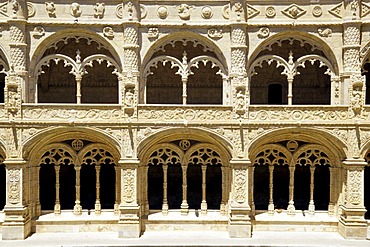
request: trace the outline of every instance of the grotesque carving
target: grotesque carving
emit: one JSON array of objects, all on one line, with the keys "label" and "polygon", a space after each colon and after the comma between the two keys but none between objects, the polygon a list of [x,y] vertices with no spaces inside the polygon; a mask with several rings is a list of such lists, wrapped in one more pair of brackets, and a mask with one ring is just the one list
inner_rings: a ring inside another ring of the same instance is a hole
[{"label": "grotesque carving", "polygon": [[321,37],[325,37],[325,38],[333,36],[332,35],[332,31],[331,29],[326,27],[327,28],[322,27],[324,28],[318,28],[318,33]]},{"label": "grotesque carving", "polygon": [[113,31],[112,27],[105,27],[103,30],[103,32],[104,36],[110,39],[113,39],[114,37],[114,29]]},{"label": "grotesque carving", "polygon": [[209,6],[204,6],[202,9],[202,17],[205,19],[210,19],[213,15],[212,8]]},{"label": "grotesque carving", "polygon": [[70,9],[70,13],[73,17],[77,18],[81,16],[82,12],[82,11],[81,7],[79,3],[74,2],[74,3],[71,4]]},{"label": "grotesque carving", "polygon": [[156,40],[159,36],[159,29],[156,27],[152,27],[148,29],[148,38],[151,42],[152,41]]},{"label": "grotesque carving", "polygon": [[100,19],[104,17],[105,7],[105,3],[96,3],[96,5],[94,7],[94,16],[95,18],[99,18]]},{"label": "grotesque carving", "polygon": [[50,18],[51,17],[56,17],[56,10],[54,2],[45,2],[45,7],[47,12]]},{"label": "grotesque carving", "polygon": [[222,30],[223,29],[211,28],[208,31],[208,36],[211,38],[216,40],[219,39],[223,37]]},{"label": "grotesque carving", "polygon": [[257,37],[261,39],[267,38],[270,35],[270,31],[268,27],[263,27],[261,28],[260,28],[257,34]]},{"label": "grotesque carving", "polygon": [[190,12],[193,7],[188,5],[189,4],[179,4],[181,5],[177,6],[177,9],[179,17],[183,20],[189,20],[190,18],[190,14],[191,14]]}]

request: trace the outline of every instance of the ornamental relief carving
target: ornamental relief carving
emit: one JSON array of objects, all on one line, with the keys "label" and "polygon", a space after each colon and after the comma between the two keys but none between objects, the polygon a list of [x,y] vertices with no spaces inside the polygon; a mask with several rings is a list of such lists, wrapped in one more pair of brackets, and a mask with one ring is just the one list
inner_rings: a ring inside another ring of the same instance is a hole
[{"label": "ornamental relief carving", "polygon": [[156,110],[152,110],[148,109],[139,109],[138,113],[139,119],[160,119],[165,121],[178,120],[232,120],[232,110],[216,110],[208,109],[210,110],[202,109],[183,109],[179,108],[173,109],[167,109],[165,108]]},{"label": "ornamental relief carving", "polygon": [[349,113],[347,107],[339,108],[331,110],[333,111],[324,110],[320,107],[310,107],[309,109],[305,109],[299,110],[295,109],[267,110],[269,109],[263,110],[254,110],[253,108],[249,108],[249,120],[255,120],[264,121],[268,120],[272,121],[277,120],[287,120],[287,119],[299,121],[310,120],[314,120],[321,121],[325,120],[329,121],[338,120],[345,120],[350,119]]},{"label": "ornamental relief carving", "polygon": [[280,11],[285,15],[289,17],[289,18],[296,19],[306,14],[306,10],[305,10],[299,6],[295,4],[293,4],[291,5],[283,10],[284,11]]},{"label": "ornamental relief carving", "polygon": [[131,203],[135,201],[135,170],[131,169],[125,169],[122,171],[123,185],[123,192],[122,196],[123,202],[127,203]]},{"label": "ornamental relief carving", "polygon": [[352,26],[345,28],[344,33],[344,45],[358,45],[360,44],[361,32],[360,28]]},{"label": "ornamental relief carving", "polygon": [[360,205],[362,201],[362,193],[361,189],[362,181],[362,172],[357,170],[350,170],[349,173],[349,182],[348,186],[349,190],[349,195],[348,199],[351,204],[356,205]]},{"label": "ornamental relief carving", "polygon": [[107,110],[96,108],[98,109],[83,109],[79,110],[65,109],[49,109],[40,107],[36,109],[28,108],[30,109],[23,109],[23,116],[25,119],[54,120],[68,120],[72,121],[75,119],[80,120],[87,119],[85,120],[98,119],[103,120],[110,121],[110,119],[116,119],[118,120],[124,118],[124,113],[120,110],[117,109]]},{"label": "ornamental relief carving", "polygon": [[234,200],[239,203],[243,203],[246,202],[246,198],[247,178],[247,174],[248,174],[246,169],[235,169],[234,174],[235,172],[234,177],[235,181],[234,182]]},{"label": "ornamental relief carving", "polygon": [[12,204],[16,204],[20,203],[20,187],[21,189],[20,181],[20,177],[21,175],[20,170],[16,169],[9,169],[8,172],[8,201]]}]

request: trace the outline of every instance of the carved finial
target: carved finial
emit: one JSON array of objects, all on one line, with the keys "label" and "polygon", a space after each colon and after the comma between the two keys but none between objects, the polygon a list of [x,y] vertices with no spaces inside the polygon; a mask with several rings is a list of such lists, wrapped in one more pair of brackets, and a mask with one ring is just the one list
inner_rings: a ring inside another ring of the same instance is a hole
[{"label": "carved finial", "polygon": [[290,49],[289,55],[288,62],[289,65],[293,65],[294,61],[293,63],[293,53]]},{"label": "carved finial", "polygon": [[185,50],[183,53],[182,63],[185,65],[187,64],[187,53]]},{"label": "carved finial", "polygon": [[76,51],[76,63],[79,63],[77,64],[81,63],[81,56],[80,55],[81,53],[79,49]]}]

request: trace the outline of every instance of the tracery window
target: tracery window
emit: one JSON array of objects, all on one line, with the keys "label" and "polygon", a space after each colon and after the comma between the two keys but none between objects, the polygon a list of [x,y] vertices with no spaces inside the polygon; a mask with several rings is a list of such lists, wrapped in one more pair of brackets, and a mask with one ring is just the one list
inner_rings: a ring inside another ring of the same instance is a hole
[{"label": "tracery window", "polygon": [[76,37],[68,37],[56,42],[48,47],[40,60],[36,66],[35,72],[35,76],[37,80],[37,102],[43,103],[119,103],[119,87],[120,67],[106,46],[90,38],[74,36]]},{"label": "tracery window", "polygon": [[295,141],[285,141],[280,143],[267,145],[259,152],[254,160],[254,182],[253,199],[252,203],[256,210],[268,210],[269,215],[273,215],[276,210],[287,210],[287,214],[295,214],[297,210],[309,211],[308,213],[313,214],[318,210],[329,210],[329,206],[333,204],[331,201],[330,186],[330,161],[326,153],[317,146],[312,144],[299,143]]},{"label": "tracery window", "polygon": [[[200,145],[195,146],[193,141],[182,140],[180,145],[185,141],[187,142],[186,148],[181,149],[172,143],[164,144],[152,152],[148,160],[148,201],[150,210],[156,210],[161,209],[163,215],[167,215],[170,209],[180,209],[182,214],[187,214],[191,209],[198,210],[205,216],[208,210],[221,210],[222,204],[226,204],[225,195],[223,185],[222,160],[218,153],[211,148]],[[194,144],[194,148],[189,147]]]},{"label": "tracery window", "polygon": [[[276,42],[261,48],[260,52],[251,64],[248,72],[250,85],[250,104],[280,104],[297,105],[318,104],[322,105],[329,104],[334,100],[335,94],[331,89],[334,82],[337,78],[334,73],[334,69],[332,65],[320,48],[302,39],[287,38],[278,40]],[[277,93],[282,96],[281,100],[275,100],[271,102],[270,86],[276,84],[281,85],[282,91]]]},{"label": "tracery window", "polygon": [[141,97],[141,101],[147,104],[221,104],[229,104],[229,88],[226,70],[214,52],[208,47],[203,45],[196,40],[186,39],[178,41],[173,41],[160,47],[153,55],[151,59],[144,68],[144,82],[142,85],[142,91],[145,92]]},{"label": "tracery window", "polygon": [[40,181],[40,201],[42,210],[53,210],[55,214],[60,214],[62,209],[73,209],[74,214],[81,214],[82,210],[93,210],[96,214],[100,214],[102,209],[117,209],[119,202],[118,193],[115,186],[117,177],[116,172],[115,161],[112,155],[103,148],[101,144],[91,143],[85,140],[76,140],[53,144],[43,155],[40,162],[39,183]]}]

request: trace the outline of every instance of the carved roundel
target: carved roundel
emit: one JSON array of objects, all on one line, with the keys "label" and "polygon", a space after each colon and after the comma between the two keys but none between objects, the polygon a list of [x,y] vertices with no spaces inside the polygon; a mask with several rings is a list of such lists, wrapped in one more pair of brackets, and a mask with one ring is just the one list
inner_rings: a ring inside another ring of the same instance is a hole
[{"label": "carved roundel", "polygon": [[268,6],[266,9],[265,15],[267,16],[265,17],[271,18],[275,17],[276,13],[275,8],[271,6]]},{"label": "carved roundel", "polygon": [[290,140],[292,141],[288,141],[287,145],[286,143],[287,149],[291,152],[297,151],[295,150],[297,149],[299,145],[295,140]]},{"label": "carved roundel", "polygon": [[84,145],[83,141],[79,140],[81,139],[77,139],[73,141],[71,145],[73,149],[77,151],[81,150]]},{"label": "carved roundel", "polygon": [[212,8],[209,6],[204,6],[202,9],[202,17],[205,19],[210,19],[213,15]]},{"label": "carved roundel", "polygon": [[185,151],[185,150],[189,149],[189,148],[191,145],[190,141],[189,141],[185,139],[183,140],[181,140],[179,144],[180,148]]},{"label": "carved roundel", "polygon": [[319,6],[315,6],[312,11],[312,15],[315,17],[319,17],[321,16],[323,12],[322,13],[322,8]]},{"label": "carved roundel", "polygon": [[167,7],[163,6],[159,6],[161,7],[158,7],[157,12],[158,17],[162,19],[163,19],[167,18],[168,14],[168,10]]}]

